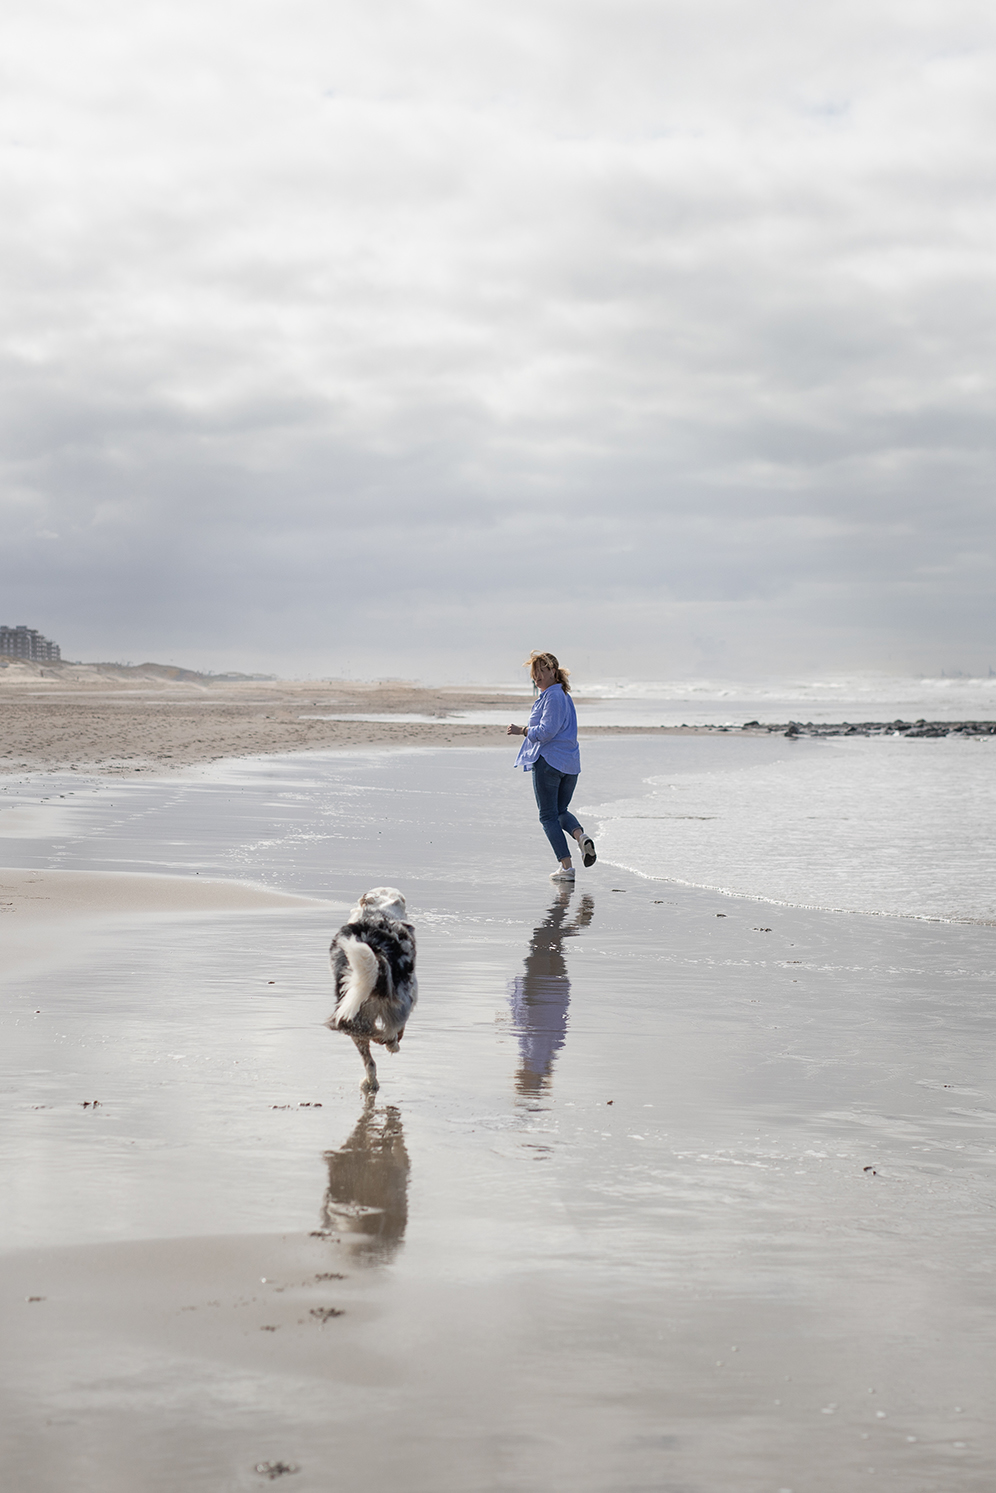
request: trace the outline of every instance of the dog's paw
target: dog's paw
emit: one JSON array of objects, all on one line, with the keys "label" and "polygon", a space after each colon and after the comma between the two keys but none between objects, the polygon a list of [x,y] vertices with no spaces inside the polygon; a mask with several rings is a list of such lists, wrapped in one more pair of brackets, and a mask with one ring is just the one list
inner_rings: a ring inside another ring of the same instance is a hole
[{"label": "dog's paw", "polygon": [[366,1078],[360,1082],[361,1092],[373,1094],[378,1091],[380,1086],[378,1080]]}]

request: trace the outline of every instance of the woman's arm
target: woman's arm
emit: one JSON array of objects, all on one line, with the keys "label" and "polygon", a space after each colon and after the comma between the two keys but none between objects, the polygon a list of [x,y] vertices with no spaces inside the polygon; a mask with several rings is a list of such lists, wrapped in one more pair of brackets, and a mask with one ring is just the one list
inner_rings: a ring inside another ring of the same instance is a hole
[{"label": "woman's arm", "polygon": [[[529,721],[525,727],[512,724],[507,727],[507,734],[511,736],[520,735],[525,738],[529,737],[530,730],[535,731],[542,722],[544,711],[550,691],[548,690],[538,696],[534,701],[531,709]],[[535,734],[532,739],[537,740]]]},{"label": "woman's arm", "polygon": [[569,709],[563,688],[559,686],[552,686],[543,692],[540,698],[540,711],[537,721],[529,725],[523,732],[529,739],[542,745],[556,738],[563,730],[568,721]]}]

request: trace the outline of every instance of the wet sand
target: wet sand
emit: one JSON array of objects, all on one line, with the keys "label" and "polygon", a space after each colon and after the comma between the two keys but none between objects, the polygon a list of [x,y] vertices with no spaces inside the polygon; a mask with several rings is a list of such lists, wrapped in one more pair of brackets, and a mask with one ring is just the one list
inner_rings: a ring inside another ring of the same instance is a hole
[{"label": "wet sand", "polygon": [[49,869],[0,868],[0,979],[26,964],[50,964],[57,951],[80,945],[104,924],[136,920],[144,924],[157,918],[174,918],[186,915],[316,906],[315,899],[297,896],[237,881],[193,877]]},{"label": "wet sand", "polygon": [[[523,784],[500,751],[334,754],[235,764],[198,784],[119,782],[4,848],[24,866],[53,859],[103,876],[142,855],[149,879],[184,863],[331,902],[129,920],[74,951],[48,922],[52,961],[6,982],[3,1164],[10,1204],[4,1222],[2,1466],[17,1493],[263,1487],[435,1490],[706,1490],[710,1493],[828,1493],[883,1482],[906,1493],[989,1493],[993,1458],[993,1291],[989,1263],[995,1150],[991,1057],[992,931],[772,908],[640,878],[599,862],[572,893],[552,889]],[[382,1091],[366,1104],[355,1051],[320,1025],[331,1006],[324,952],[337,915],[359,888],[388,880],[405,888],[419,932],[421,1001],[400,1054],[381,1059]],[[586,752],[593,790],[607,769],[623,793],[646,772],[639,742],[596,742]]]}]

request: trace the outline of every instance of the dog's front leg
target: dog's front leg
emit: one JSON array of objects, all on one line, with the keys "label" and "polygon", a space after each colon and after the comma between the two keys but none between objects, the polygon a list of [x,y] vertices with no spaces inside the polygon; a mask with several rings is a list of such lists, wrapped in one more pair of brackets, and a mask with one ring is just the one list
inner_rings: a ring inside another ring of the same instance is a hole
[{"label": "dog's front leg", "polygon": [[403,1026],[395,1035],[392,1039],[384,1044],[388,1051],[395,1053],[399,1050],[399,1046],[404,1034],[405,1029]]},{"label": "dog's front leg", "polygon": [[379,1088],[375,1064],[371,1055],[369,1038],[363,1036],[350,1034],[357,1048],[366,1071],[366,1076],[360,1086],[363,1091],[369,1093],[376,1092]]}]

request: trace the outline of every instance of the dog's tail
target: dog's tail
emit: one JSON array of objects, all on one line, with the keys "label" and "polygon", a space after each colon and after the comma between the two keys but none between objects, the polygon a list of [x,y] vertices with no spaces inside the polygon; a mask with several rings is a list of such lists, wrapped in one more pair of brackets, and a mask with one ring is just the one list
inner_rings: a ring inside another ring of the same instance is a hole
[{"label": "dog's tail", "polygon": [[349,967],[343,983],[343,992],[332,1019],[333,1024],[337,1026],[354,1018],[364,1003],[374,991],[379,973],[379,965],[376,953],[367,943],[350,936],[339,939],[338,945],[347,959]]}]

